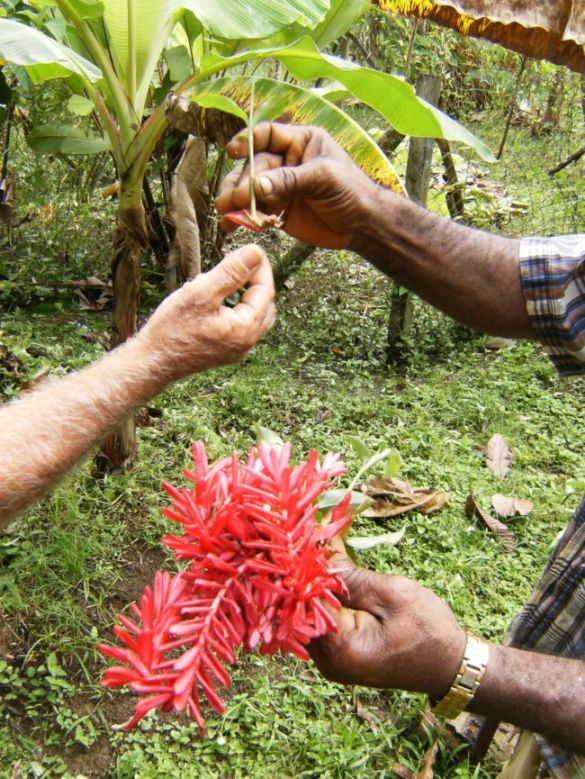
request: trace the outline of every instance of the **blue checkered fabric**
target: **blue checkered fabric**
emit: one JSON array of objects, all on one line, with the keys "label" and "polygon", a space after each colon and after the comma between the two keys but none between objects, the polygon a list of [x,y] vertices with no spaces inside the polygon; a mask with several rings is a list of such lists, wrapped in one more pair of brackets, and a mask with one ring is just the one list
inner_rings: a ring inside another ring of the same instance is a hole
[{"label": "blue checkered fabric", "polygon": [[[560,373],[565,375],[585,373],[585,234],[550,238],[529,238],[521,241],[520,262],[522,286],[529,316],[537,336]],[[512,622],[506,637],[506,643],[519,648],[585,660],[585,497],[557,545],[542,575],[525,606]],[[585,779],[585,756],[570,753],[538,736],[541,753],[552,776],[556,779]]]}]

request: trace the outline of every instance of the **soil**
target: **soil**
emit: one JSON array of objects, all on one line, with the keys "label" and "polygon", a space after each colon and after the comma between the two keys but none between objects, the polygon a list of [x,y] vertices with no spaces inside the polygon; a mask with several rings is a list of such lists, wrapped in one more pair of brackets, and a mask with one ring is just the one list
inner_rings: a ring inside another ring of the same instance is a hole
[{"label": "soil", "polygon": [[[133,548],[129,553],[125,566],[123,578],[111,593],[110,600],[112,612],[120,612],[132,602],[139,600],[146,585],[151,583],[157,570],[165,567],[166,556],[162,548]],[[65,761],[71,774],[81,774],[90,779],[108,779],[116,761],[116,752],[106,733],[87,749],[83,745],[47,747],[39,743],[39,754],[57,755]],[[123,723],[132,715],[136,699],[132,696],[113,691],[100,700],[100,709],[106,722],[113,726]],[[10,658],[26,650],[25,641],[0,617],[0,657]],[[67,707],[80,716],[91,715],[95,712],[96,704],[88,694],[80,693],[67,700]],[[93,679],[99,679],[103,670],[102,662],[86,663],[86,670]],[[80,668],[73,664],[68,668],[70,681],[86,682],[86,677]],[[33,725],[23,713],[22,722],[14,722],[14,726],[29,732]],[[97,627],[104,640],[108,640],[109,628],[103,625]]]}]

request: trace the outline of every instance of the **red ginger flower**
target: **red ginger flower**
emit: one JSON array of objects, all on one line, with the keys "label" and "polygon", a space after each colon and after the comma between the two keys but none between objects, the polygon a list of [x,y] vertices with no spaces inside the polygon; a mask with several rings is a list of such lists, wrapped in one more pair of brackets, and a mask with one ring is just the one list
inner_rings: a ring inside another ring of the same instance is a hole
[{"label": "red ginger flower", "polygon": [[136,704],[134,717],[123,727],[130,730],[152,708],[190,712],[203,735],[206,726],[201,712],[201,690],[216,712],[225,711],[215,685],[229,686],[230,678],[224,664],[235,662],[234,649],[241,646],[250,651],[258,645],[264,655],[286,650],[308,660],[307,643],[337,627],[324,602],[339,609],[337,594],[344,592],[343,582],[329,567],[330,550],[324,543],[345,528],[351,520],[349,493],[331,514],[329,525],[321,525],[316,521],[317,499],[345,469],[337,455],[327,454],[321,464],[316,449],[310,452],[307,460],[293,467],[289,464],[291,445],[286,443],[280,452],[264,443],[251,450],[247,463],[241,464],[234,454],[209,467],[203,442],[196,442],[193,447],[194,470],[184,474],[195,483],[190,490],[163,485],[173,500],[173,508],[162,509],[165,515],[182,525],[182,535],[167,535],[162,540],[188,568],[176,576],[158,571],[152,588],[146,588],[139,605],[131,606],[137,622],[122,615],[113,631],[124,646],[99,645],[102,653],[125,663],[106,669],[102,682],[105,687],[128,686],[133,692],[148,696]]}]

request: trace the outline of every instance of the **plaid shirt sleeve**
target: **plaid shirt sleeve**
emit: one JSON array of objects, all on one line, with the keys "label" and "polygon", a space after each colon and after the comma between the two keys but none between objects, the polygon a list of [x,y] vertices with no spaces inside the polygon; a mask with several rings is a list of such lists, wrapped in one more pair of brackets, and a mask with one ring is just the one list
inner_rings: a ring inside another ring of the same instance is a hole
[{"label": "plaid shirt sleeve", "polygon": [[561,375],[585,374],[585,233],[548,238],[523,238],[520,247],[520,264],[521,282],[528,314],[536,335]]}]

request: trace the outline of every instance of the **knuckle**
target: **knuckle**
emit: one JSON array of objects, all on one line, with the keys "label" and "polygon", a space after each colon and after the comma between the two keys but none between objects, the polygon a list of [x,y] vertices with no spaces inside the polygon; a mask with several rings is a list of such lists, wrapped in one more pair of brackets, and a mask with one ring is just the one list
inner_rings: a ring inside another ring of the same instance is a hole
[{"label": "knuckle", "polygon": [[297,177],[294,168],[285,167],[281,169],[282,183],[284,190],[290,192],[294,192],[296,188],[297,184]]},{"label": "knuckle", "polygon": [[225,259],[221,266],[222,271],[227,282],[232,286],[239,287],[242,279],[245,274],[247,269],[245,264],[238,253],[235,253]]}]

